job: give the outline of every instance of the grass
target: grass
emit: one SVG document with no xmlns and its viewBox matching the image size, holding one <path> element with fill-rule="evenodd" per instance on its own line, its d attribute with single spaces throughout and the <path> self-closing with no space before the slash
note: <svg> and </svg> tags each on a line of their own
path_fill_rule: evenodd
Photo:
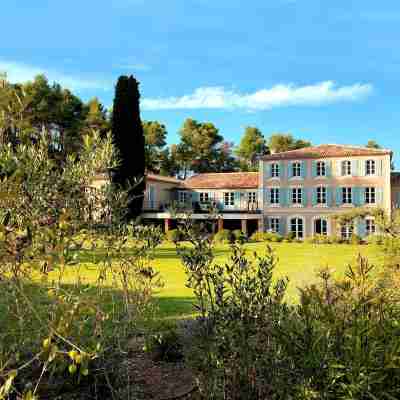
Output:
<svg viewBox="0 0 400 400">
<path fill-rule="evenodd" d="M 287 294 L 288 301 L 295 303 L 298 299 L 298 288 L 316 282 L 318 269 L 329 266 L 336 277 L 343 277 L 348 264 L 354 263 L 359 253 L 367 257 L 372 264 L 380 265 L 383 258 L 379 247 L 371 245 L 317 245 L 298 243 L 277 243 L 271 245 L 278 257 L 278 263 L 275 273 L 275 279 L 286 276 L 290 279 Z M 193 313 L 192 303 L 193 297 L 191 290 L 185 287 L 186 277 L 183 267 L 177 255 L 173 244 L 165 243 L 158 249 L 155 266 L 160 273 L 165 285 L 163 289 L 157 294 L 157 298 L 161 317 L 177 318 L 189 315 Z M 215 254 L 217 263 L 223 263 L 229 256 L 229 245 L 221 245 L 216 248 Z M 245 245 L 246 251 L 250 256 L 254 251 L 260 254 L 265 253 L 266 243 L 250 243 Z"/>
</svg>

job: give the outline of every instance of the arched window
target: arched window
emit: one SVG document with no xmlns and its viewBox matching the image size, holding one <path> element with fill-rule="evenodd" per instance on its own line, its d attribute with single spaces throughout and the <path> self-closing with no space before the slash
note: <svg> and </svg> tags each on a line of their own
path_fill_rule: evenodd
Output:
<svg viewBox="0 0 400 400">
<path fill-rule="evenodd" d="M 304 235 L 304 226 L 303 219 L 301 218 L 295 217 L 290 220 L 290 228 L 291 232 L 297 240 L 298 239 L 303 239 Z"/>
<path fill-rule="evenodd" d="M 328 232 L 328 227 L 327 220 L 323 218 L 319 218 L 314 221 L 314 233 L 320 235 L 324 235 L 326 236 Z"/>
</svg>

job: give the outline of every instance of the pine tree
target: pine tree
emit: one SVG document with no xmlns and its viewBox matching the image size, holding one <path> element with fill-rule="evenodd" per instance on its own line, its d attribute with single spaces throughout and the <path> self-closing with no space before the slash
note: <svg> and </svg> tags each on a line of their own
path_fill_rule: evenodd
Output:
<svg viewBox="0 0 400 400">
<path fill-rule="evenodd" d="M 138 88 L 139 82 L 132 76 L 120 76 L 117 83 L 113 106 L 112 121 L 112 132 L 114 144 L 117 150 L 120 162 L 112 177 L 113 182 L 129 189 L 130 201 L 127 216 L 127 220 L 131 220 L 140 215 L 143 205 L 143 197 L 145 186 L 144 178 L 145 168 L 145 146 L 142 122 L 140 118 L 139 101 L 140 96 Z"/>
</svg>

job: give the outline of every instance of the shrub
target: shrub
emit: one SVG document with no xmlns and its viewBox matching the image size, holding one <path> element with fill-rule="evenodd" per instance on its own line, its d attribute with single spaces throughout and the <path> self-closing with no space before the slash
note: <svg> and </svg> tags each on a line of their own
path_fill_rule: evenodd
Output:
<svg viewBox="0 0 400 400">
<path fill-rule="evenodd" d="M 250 238 L 251 241 L 256 242 L 265 242 L 263 241 L 270 242 L 282 242 L 283 238 L 280 234 L 273 232 L 255 232 Z"/>
<path fill-rule="evenodd" d="M 157 361 L 174 362 L 182 360 L 183 356 L 183 351 L 181 341 L 176 329 L 170 328 L 166 330 L 155 334 L 148 335 L 145 342 L 144 350 L 152 354 L 153 359 Z"/>
<path fill-rule="evenodd" d="M 250 238 L 250 241 L 255 242 L 263 242 L 264 240 L 264 232 L 257 231 L 252 234 Z"/>
<path fill-rule="evenodd" d="M 363 239 L 359 236 L 358 235 L 353 233 L 349 242 L 350 244 L 354 245 L 358 245 L 363 243 Z"/>
<path fill-rule="evenodd" d="M 237 229 L 238 230 L 234 230 L 233 229 L 232 234 L 235 242 L 236 241 L 240 243 L 243 243 L 247 241 L 248 240 L 247 237 L 241 230 Z"/>
<path fill-rule="evenodd" d="M 234 237 L 231 231 L 227 229 L 223 229 L 219 231 L 214 235 L 214 241 L 218 243 L 231 243 L 234 241 Z"/>
<path fill-rule="evenodd" d="M 379 234 L 371 234 L 366 237 L 365 240 L 367 244 L 379 245 L 383 245 L 384 244 L 386 239 L 385 235 Z"/>
<path fill-rule="evenodd" d="M 177 229 L 172 229 L 168 231 L 165 234 L 167 241 L 175 243 L 182 240 L 182 236 L 181 232 Z"/>
</svg>

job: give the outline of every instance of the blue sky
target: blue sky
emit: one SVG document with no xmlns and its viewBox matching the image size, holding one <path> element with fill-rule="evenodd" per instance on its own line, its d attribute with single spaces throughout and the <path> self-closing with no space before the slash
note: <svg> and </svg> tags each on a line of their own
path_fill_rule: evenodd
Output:
<svg viewBox="0 0 400 400">
<path fill-rule="evenodd" d="M 0 70 L 7 70 L 11 81 L 26 80 L 41 72 L 71 88 L 85 99 L 96 96 L 108 107 L 112 102 L 115 82 L 120 74 L 133 74 L 141 82 L 142 104 L 142 119 L 157 119 L 167 125 L 170 144 L 178 140 L 177 133 L 185 118 L 189 117 L 214 123 L 227 140 L 238 142 L 246 125 L 256 125 L 267 136 L 273 132 L 288 132 L 316 143 L 364 144 L 371 138 L 400 154 L 399 120 L 400 58 L 400 1 L 338 0 L 333 1 L 311 0 L 120 0 L 72 0 L 66 1 L 42 0 L 3 0 L 1 7 L 1 25 Z"/>
</svg>

